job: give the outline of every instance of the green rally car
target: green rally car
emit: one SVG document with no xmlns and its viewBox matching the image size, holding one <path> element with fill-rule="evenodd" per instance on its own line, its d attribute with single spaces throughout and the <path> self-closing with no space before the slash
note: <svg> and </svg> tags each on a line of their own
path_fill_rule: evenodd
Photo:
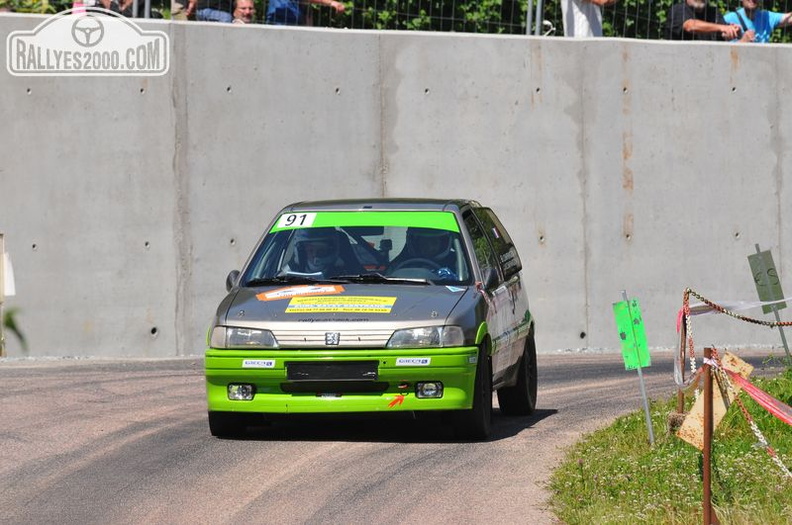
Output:
<svg viewBox="0 0 792 525">
<path fill-rule="evenodd" d="M 491 434 L 492 392 L 497 391 L 501 414 L 526 416 L 536 409 L 537 375 L 534 324 L 521 275 L 522 265 L 512 240 L 493 211 L 470 200 L 385 199 L 305 202 L 289 205 L 276 215 L 240 272 L 232 270 L 226 281 L 228 293 L 218 308 L 208 336 L 205 364 L 210 432 L 217 437 L 238 436 L 254 418 L 288 414 L 418 412 L 448 413 L 459 438 L 485 441 Z"/>
</svg>

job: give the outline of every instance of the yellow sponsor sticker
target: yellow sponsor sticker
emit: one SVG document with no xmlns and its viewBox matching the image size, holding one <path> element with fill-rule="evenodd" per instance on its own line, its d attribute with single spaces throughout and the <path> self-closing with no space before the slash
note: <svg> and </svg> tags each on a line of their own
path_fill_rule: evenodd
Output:
<svg viewBox="0 0 792 525">
<path fill-rule="evenodd" d="M 293 297 L 284 312 L 289 313 L 390 313 L 397 297 L 361 296 L 320 296 L 306 297 Z"/>
</svg>

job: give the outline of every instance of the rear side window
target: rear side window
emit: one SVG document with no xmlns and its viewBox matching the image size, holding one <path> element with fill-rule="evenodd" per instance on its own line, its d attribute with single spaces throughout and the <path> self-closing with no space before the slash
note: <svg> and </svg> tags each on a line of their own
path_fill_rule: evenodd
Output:
<svg viewBox="0 0 792 525">
<path fill-rule="evenodd" d="M 494 212 L 488 208 L 476 208 L 474 212 L 483 225 L 487 237 L 490 241 L 495 251 L 503 271 L 504 277 L 507 280 L 516 274 L 522 269 L 522 265 L 519 256 L 511 238 Z"/>
</svg>

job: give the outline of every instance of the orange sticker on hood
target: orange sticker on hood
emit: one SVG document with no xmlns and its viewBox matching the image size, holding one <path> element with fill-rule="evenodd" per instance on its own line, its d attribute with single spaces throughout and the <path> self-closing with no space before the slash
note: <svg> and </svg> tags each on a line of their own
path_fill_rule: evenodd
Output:
<svg viewBox="0 0 792 525">
<path fill-rule="evenodd" d="M 256 298 L 261 301 L 269 301 L 286 299 L 290 299 L 294 297 L 305 296 L 328 295 L 343 293 L 345 288 L 341 285 L 300 285 L 281 288 L 257 294 Z"/>
</svg>

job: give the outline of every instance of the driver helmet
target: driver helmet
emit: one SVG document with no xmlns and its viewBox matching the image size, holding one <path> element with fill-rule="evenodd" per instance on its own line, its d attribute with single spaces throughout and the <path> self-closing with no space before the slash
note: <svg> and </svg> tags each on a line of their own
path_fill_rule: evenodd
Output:
<svg viewBox="0 0 792 525">
<path fill-rule="evenodd" d="M 334 265 L 339 256 L 339 244 L 336 230 L 332 228 L 312 228 L 300 230 L 295 234 L 295 246 L 297 253 L 297 259 L 302 264 L 306 271 L 313 272 L 320 272 Z"/>
<path fill-rule="evenodd" d="M 451 249 L 451 235 L 449 231 L 436 229 L 424 228 L 409 228 L 407 232 L 407 244 L 413 257 L 428 259 L 436 261 L 442 261 L 449 253 Z"/>
</svg>

